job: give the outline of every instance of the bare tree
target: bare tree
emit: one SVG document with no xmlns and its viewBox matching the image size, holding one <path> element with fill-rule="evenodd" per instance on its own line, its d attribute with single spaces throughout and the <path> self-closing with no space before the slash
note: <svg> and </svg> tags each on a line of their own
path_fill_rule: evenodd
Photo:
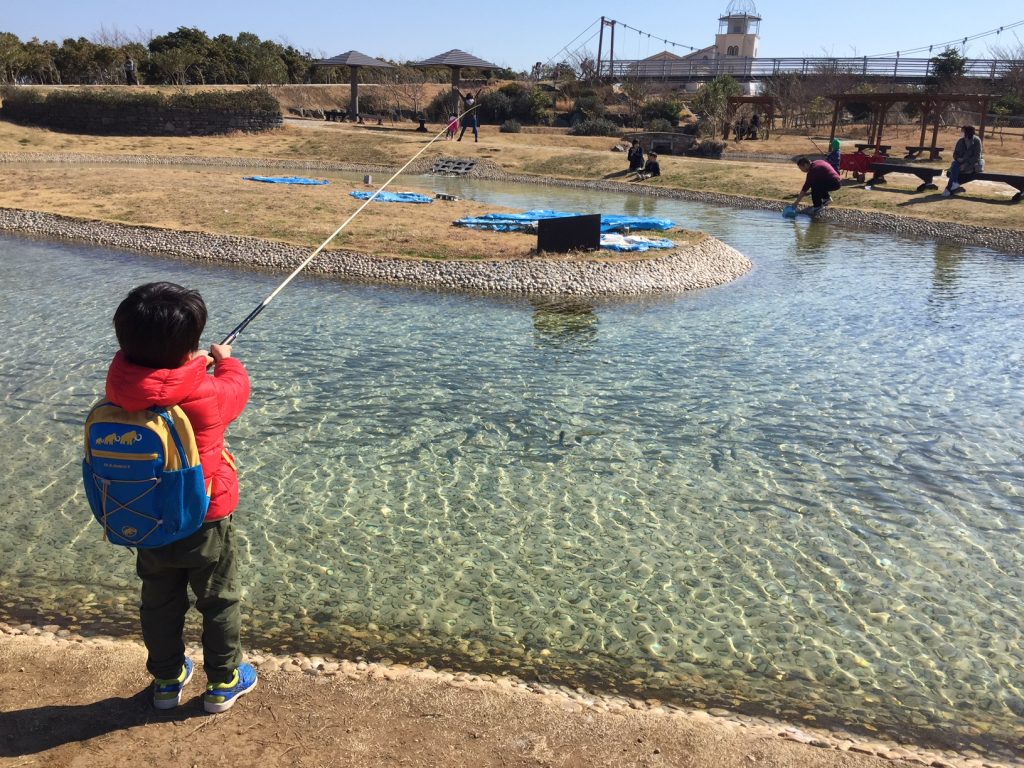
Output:
<svg viewBox="0 0 1024 768">
<path fill-rule="evenodd" d="M 635 127 L 640 125 L 643 108 L 646 103 L 651 92 L 651 87 L 649 81 L 637 77 L 624 80 L 621 85 L 621 91 L 626 101 L 629 124 Z"/>
</svg>

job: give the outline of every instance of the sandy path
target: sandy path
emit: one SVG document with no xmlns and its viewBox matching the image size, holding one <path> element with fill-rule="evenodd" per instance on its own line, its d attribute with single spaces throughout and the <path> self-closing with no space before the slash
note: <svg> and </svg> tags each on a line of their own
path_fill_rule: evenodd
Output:
<svg viewBox="0 0 1024 768">
<path fill-rule="evenodd" d="M 259 687 L 225 715 L 206 716 L 199 704 L 202 674 L 198 669 L 181 707 L 164 714 L 151 708 L 142 646 L 130 641 L 79 641 L 23 635 L 0 635 L 0 766 L 88 766 L 159 765 L 166 768 L 216 766 L 341 766 L 550 767 L 649 766 L 880 768 L 891 763 L 888 759 L 839 748 L 820 748 L 792 739 L 809 737 L 785 726 L 743 725 L 704 713 L 624 708 L 616 712 L 593 711 L 560 694 L 538 694 L 513 685 L 415 670 L 387 670 L 376 666 L 333 676 L 264 671 Z M 915 757 L 918 765 L 982 764 Z"/>
</svg>

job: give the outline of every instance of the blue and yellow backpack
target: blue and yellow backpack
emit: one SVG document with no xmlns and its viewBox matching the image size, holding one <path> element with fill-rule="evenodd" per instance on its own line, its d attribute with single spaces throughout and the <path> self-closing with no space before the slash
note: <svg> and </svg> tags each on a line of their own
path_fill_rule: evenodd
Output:
<svg viewBox="0 0 1024 768">
<path fill-rule="evenodd" d="M 90 412 L 85 424 L 85 456 L 83 462 L 83 478 L 87 497 L 94 515 L 103 528 L 106 539 L 112 543 L 130 547 L 149 548 L 161 547 L 189 536 L 203 524 L 210 502 L 209 488 L 205 482 L 194 432 L 187 416 L 179 406 L 128 411 L 108 401 L 100 401 Z"/>
</svg>

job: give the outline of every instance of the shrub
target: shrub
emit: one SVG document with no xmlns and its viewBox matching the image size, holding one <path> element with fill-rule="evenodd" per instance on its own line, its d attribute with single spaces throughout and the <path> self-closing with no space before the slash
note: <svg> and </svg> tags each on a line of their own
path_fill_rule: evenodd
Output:
<svg viewBox="0 0 1024 768">
<path fill-rule="evenodd" d="M 662 118 L 654 118 L 647 123 L 646 126 L 647 130 L 658 132 L 670 132 L 674 129 L 672 123 L 666 119 Z"/>
<path fill-rule="evenodd" d="M 685 152 L 688 156 L 719 158 L 726 148 L 725 142 L 707 139 L 694 145 Z"/>
<path fill-rule="evenodd" d="M 620 131 L 619 127 L 612 122 L 602 118 L 596 118 L 583 120 L 572 127 L 569 131 L 569 135 L 584 136 L 613 136 L 618 135 Z"/>
<path fill-rule="evenodd" d="M 266 129 L 280 124 L 280 104 L 266 89 L 251 88 L 238 91 L 218 91 L 180 92 L 165 96 L 156 92 L 143 92 L 125 89 L 91 90 L 77 89 L 61 90 L 46 95 L 31 89 L 18 89 L 4 99 L 3 116 L 12 120 L 64 130 L 132 135 L 139 132 L 152 133 L 152 129 L 141 128 L 140 120 L 173 122 L 169 115 L 191 112 L 202 113 L 200 122 L 208 116 L 207 126 L 196 128 L 189 117 L 185 122 L 193 126 L 183 130 L 198 130 L 202 132 L 220 132 L 240 118 L 251 124 L 255 121 Z M 173 127 L 165 131 L 158 129 L 157 133 L 174 132 Z"/>
<path fill-rule="evenodd" d="M 644 121 L 652 121 L 658 119 L 662 119 L 668 122 L 673 126 L 677 125 L 679 121 L 679 115 L 682 108 L 682 103 L 674 99 L 655 99 L 645 104 L 641 111 L 641 116 Z"/>
<path fill-rule="evenodd" d="M 502 123 L 499 130 L 503 133 L 517 133 L 521 132 L 521 124 L 517 121 L 513 119 L 508 119 Z"/>
<path fill-rule="evenodd" d="M 508 83 L 497 90 L 485 93 L 480 96 L 478 112 L 481 121 L 492 123 L 500 123 L 507 120 L 514 120 L 522 124 L 534 124 L 547 122 L 550 99 L 543 91 L 517 83 Z M 435 122 L 447 121 L 450 114 L 460 111 L 461 105 L 455 95 L 449 91 L 443 91 L 435 96 L 426 109 L 429 119 Z"/>
<path fill-rule="evenodd" d="M 595 94 L 591 92 L 580 96 L 575 101 L 573 111 L 584 113 L 588 118 L 601 117 L 606 114 L 607 108 L 601 99 Z"/>
</svg>

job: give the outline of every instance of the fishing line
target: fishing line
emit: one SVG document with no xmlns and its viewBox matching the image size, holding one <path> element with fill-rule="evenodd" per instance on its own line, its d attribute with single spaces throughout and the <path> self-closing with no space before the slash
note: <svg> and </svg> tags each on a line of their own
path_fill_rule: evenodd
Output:
<svg viewBox="0 0 1024 768">
<path fill-rule="evenodd" d="M 441 131 L 415 154 L 365 201 L 322 243 L 269 295 L 219 343 L 228 345 L 232 344 L 237 337 L 306 266 L 339 234 L 397 177 L 428 148 L 447 132 L 447 124 Z M 458 116 L 460 121 L 468 114 L 480 106 L 476 103 Z"/>
</svg>

